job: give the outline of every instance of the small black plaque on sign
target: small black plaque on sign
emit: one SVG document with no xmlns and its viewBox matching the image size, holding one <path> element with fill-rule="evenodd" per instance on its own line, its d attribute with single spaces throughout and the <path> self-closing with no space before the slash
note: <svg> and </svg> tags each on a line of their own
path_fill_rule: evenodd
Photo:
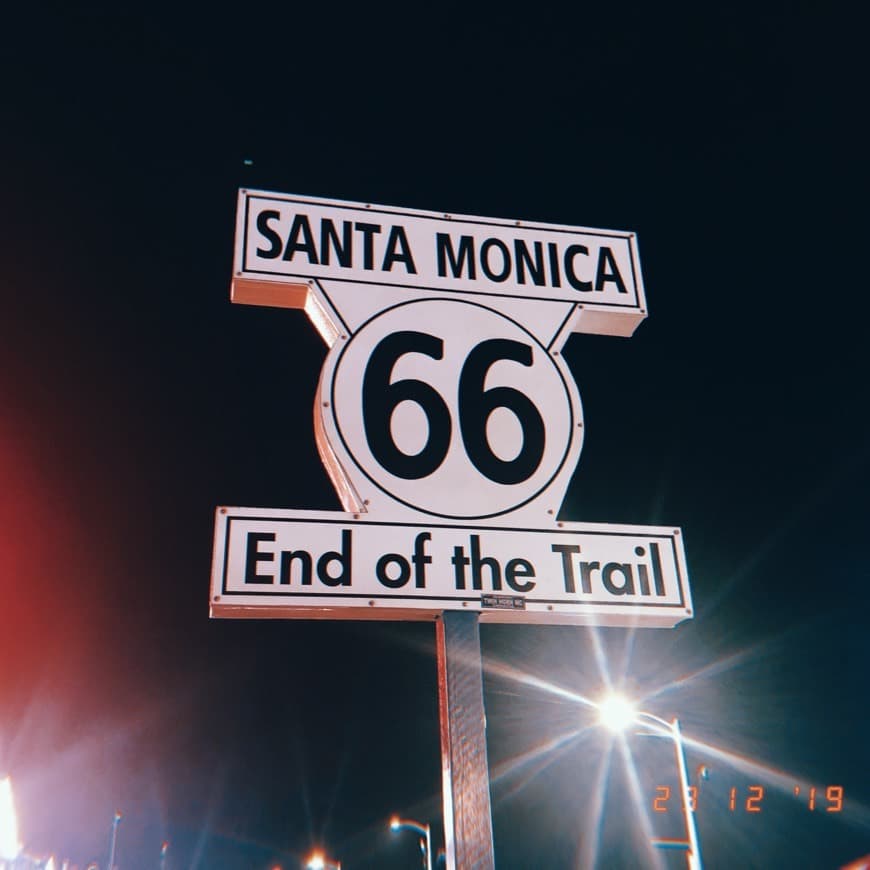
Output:
<svg viewBox="0 0 870 870">
<path fill-rule="evenodd" d="M 525 599 L 521 596 L 489 595 L 483 595 L 481 599 L 482 607 L 487 608 L 512 609 L 525 609 Z"/>
</svg>

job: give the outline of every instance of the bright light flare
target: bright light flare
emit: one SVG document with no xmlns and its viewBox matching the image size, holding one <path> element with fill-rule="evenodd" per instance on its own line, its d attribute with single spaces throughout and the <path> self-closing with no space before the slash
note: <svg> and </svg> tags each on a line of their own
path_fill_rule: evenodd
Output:
<svg viewBox="0 0 870 870">
<path fill-rule="evenodd" d="M 17 858 L 21 850 L 21 845 L 18 840 L 18 826 L 14 808 L 11 781 L 8 776 L 0 780 L 0 859 L 11 862 Z"/>
<path fill-rule="evenodd" d="M 390 820 L 390 828 L 393 832 L 399 830 L 400 826 L 400 820 L 398 816 L 393 816 Z"/>
<path fill-rule="evenodd" d="M 633 723 L 636 719 L 637 712 L 634 705 L 622 695 L 612 694 L 603 699 L 598 705 L 599 719 L 602 725 L 613 733 L 621 733 Z"/>
<path fill-rule="evenodd" d="M 324 855 L 319 852 L 314 852 L 310 857 L 306 865 L 309 870 L 322 870 L 326 867 Z"/>
</svg>

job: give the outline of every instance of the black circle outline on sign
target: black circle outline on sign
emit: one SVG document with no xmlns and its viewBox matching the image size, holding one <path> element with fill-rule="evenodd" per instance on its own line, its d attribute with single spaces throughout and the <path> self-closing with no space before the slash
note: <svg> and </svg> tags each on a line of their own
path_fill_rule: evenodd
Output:
<svg viewBox="0 0 870 870">
<path fill-rule="evenodd" d="M 574 410 L 569 389 L 566 380 L 558 366 L 542 343 L 528 330 L 512 318 L 487 306 L 464 300 L 427 297 L 425 298 L 401 302 L 381 310 L 360 325 L 340 351 L 334 367 L 330 387 L 330 408 L 337 433 L 350 459 L 365 477 L 378 489 L 399 503 L 421 513 L 445 519 L 468 520 L 487 519 L 504 515 L 515 511 L 532 501 L 548 488 L 559 475 L 569 454 L 575 437 Z M 569 438 L 564 452 L 555 470 L 548 480 L 531 495 L 521 502 L 506 509 L 491 513 L 472 516 L 440 513 L 417 506 L 395 495 L 373 478 L 362 466 L 353 453 L 344 436 L 336 412 L 335 389 L 337 377 L 343 356 L 354 340 L 371 322 L 395 309 L 428 301 L 444 302 L 448 304 L 468 305 L 482 309 L 510 322 L 526 335 L 539 347 L 558 375 L 564 389 L 569 411 Z"/>
</svg>

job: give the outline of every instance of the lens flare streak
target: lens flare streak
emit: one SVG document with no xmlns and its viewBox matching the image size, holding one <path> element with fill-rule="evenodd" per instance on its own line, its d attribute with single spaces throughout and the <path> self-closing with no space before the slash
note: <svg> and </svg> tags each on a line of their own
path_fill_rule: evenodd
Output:
<svg viewBox="0 0 870 870">
<path fill-rule="evenodd" d="M 543 756 L 549 755 L 577 738 L 582 734 L 582 730 L 572 730 L 551 739 L 518 756 L 503 761 L 496 765 L 491 774 L 491 782 L 495 783 L 517 772 Z M 546 767 L 553 762 L 554 758 L 546 758 Z"/>
<path fill-rule="evenodd" d="M 649 859 L 648 867 L 663 868 L 662 857 L 653 845 L 655 836 L 649 816 L 634 762 L 629 746 L 624 737 L 620 735 L 616 739 L 625 768 L 635 812 L 634 817 L 639 819 L 643 833 Z"/>
<path fill-rule="evenodd" d="M 558 686 L 557 685 L 525 673 L 504 663 L 489 661 L 484 666 L 487 674 L 518 682 L 524 685 L 534 688 L 575 703 L 597 709 L 597 703 L 580 694 Z"/>
<path fill-rule="evenodd" d="M 596 773 L 595 783 L 592 793 L 592 800 L 589 810 L 589 818 L 583 830 L 590 831 L 590 836 L 583 838 L 581 842 L 582 852 L 577 866 L 595 868 L 597 861 L 603 824 L 603 815 L 607 785 L 609 779 L 613 745 L 613 741 L 609 741 L 607 750 L 602 757 Z"/>
</svg>

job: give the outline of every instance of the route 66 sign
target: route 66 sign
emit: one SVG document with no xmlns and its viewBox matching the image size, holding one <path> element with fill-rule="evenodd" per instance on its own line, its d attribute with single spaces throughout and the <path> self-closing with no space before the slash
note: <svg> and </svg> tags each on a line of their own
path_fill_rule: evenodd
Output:
<svg viewBox="0 0 870 870">
<path fill-rule="evenodd" d="M 495 620 L 671 625 L 692 614 L 679 529 L 563 523 L 555 519 L 582 448 L 584 424 L 579 393 L 560 351 L 571 331 L 629 336 L 647 315 L 634 234 L 457 216 L 242 190 L 239 196 L 232 301 L 304 309 L 329 346 L 315 400 L 314 429 L 319 450 L 347 514 L 221 507 L 217 515 L 212 592 L 212 615 L 349 616 L 353 618 L 430 618 L 446 608 L 470 607 Z"/>
</svg>

